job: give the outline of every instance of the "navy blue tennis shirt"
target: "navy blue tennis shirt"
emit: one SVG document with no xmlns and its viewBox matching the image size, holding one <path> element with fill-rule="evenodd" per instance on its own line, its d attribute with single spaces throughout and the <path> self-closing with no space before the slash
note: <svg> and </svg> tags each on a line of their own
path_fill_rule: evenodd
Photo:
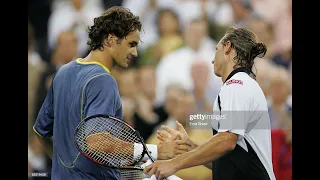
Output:
<svg viewBox="0 0 320 180">
<path fill-rule="evenodd" d="M 97 62 L 81 62 L 82 59 L 78 59 L 61 67 L 55 76 L 49 89 L 45 100 L 39 112 L 34 126 L 34 130 L 39 136 L 46 137 L 53 137 L 52 176 L 53 180 L 83 179 L 106 180 L 120 179 L 120 174 L 118 170 L 107 169 L 95 164 L 78 152 L 73 141 L 73 137 L 75 129 L 82 119 L 88 116 L 98 114 L 107 114 L 122 119 L 122 106 L 116 80 L 111 76 L 108 68 Z"/>
</svg>

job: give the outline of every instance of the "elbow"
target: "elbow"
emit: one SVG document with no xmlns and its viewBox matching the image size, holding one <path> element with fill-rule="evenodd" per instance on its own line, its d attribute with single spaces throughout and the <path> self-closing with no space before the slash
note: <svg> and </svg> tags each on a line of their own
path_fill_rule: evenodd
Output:
<svg viewBox="0 0 320 180">
<path fill-rule="evenodd" d="M 236 145 L 236 141 L 231 141 L 231 140 L 227 142 L 226 145 L 226 151 L 233 151 L 235 149 Z"/>
<path fill-rule="evenodd" d="M 229 152 L 235 149 L 237 143 L 238 137 L 239 135 L 227 132 L 225 133 L 224 134 L 223 148 L 225 152 Z"/>
</svg>

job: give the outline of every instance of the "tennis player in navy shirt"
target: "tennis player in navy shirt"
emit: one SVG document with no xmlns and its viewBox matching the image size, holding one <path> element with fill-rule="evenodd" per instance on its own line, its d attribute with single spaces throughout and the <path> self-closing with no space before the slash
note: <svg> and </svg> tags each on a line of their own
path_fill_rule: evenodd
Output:
<svg viewBox="0 0 320 180">
<path fill-rule="evenodd" d="M 84 179 L 105 180 L 116 180 L 120 179 L 120 174 L 118 170 L 103 168 L 95 164 L 79 153 L 74 144 L 73 139 L 74 131 L 76 127 L 85 117 L 96 114 L 107 114 L 122 119 L 122 107 L 120 97 L 116 80 L 110 74 L 110 69 L 116 65 L 125 68 L 128 66 L 133 57 L 137 57 L 137 46 L 140 41 L 140 36 L 141 24 L 138 16 L 133 15 L 129 10 L 119 7 L 112 7 L 104 12 L 101 16 L 94 19 L 94 24 L 88 29 L 89 37 L 88 44 L 91 50 L 88 56 L 84 58 L 79 58 L 61 67 L 54 77 L 45 100 L 39 112 L 35 123 L 33 129 L 38 134 L 46 149 L 52 156 L 52 170 L 51 174 L 52 180 Z"/>
</svg>

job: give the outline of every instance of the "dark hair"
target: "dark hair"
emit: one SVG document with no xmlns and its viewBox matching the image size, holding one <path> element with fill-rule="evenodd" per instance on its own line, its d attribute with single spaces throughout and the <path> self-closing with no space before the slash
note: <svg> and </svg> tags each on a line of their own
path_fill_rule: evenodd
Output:
<svg viewBox="0 0 320 180">
<path fill-rule="evenodd" d="M 95 49 L 103 50 L 103 41 L 107 38 L 109 34 L 113 34 L 121 40 L 126 37 L 130 33 L 136 30 L 140 31 L 142 26 L 138 16 L 134 15 L 129 9 L 118 6 L 113 6 L 104 12 L 101 16 L 94 18 L 94 24 L 90 27 L 88 29 L 89 40 L 87 44 L 90 46 L 90 50 L 97 50 Z"/>
<path fill-rule="evenodd" d="M 227 41 L 231 41 L 231 47 L 235 49 L 236 53 L 235 59 L 236 63 L 235 67 L 245 67 L 249 72 L 255 79 L 255 74 L 253 73 L 252 68 L 254 64 L 254 59 L 257 57 L 263 58 L 267 51 L 267 47 L 264 43 L 256 41 L 256 36 L 254 33 L 243 27 L 232 27 L 227 30 L 227 31 L 222 41 L 222 44 L 225 45 Z"/>
</svg>

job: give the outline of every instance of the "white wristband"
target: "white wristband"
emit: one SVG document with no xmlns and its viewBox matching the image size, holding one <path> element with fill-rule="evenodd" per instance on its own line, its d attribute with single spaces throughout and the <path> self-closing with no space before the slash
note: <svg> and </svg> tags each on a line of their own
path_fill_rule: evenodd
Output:
<svg viewBox="0 0 320 180">
<path fill-rule="evenodd" d="M 157 145 L 150 144 L 146 144 L 147 147 L 149 151 L 149 153 L 154 160 L 157 160 L 157 153 L 158 153 L 157 149 Z M 139 143 L 134 143 L 134 160 L 136 160 L 140 154 L 141 153 L 141 149 L 143 149 L 143 145 Z M 144 156 L 142 160 L 145 161 L 143 160 L 148 160 L 149 158 L 147 154 L 145 155 Z M 139 150 L 139 151 L 136 150 L 140 149 Z"/>
<path fill-rule="evenodd" d="M 157 150 L 157 145 L 151 144 L 146 144 L 147 147 L 149 151 L 149 153 L 154 160 L 157 160 L 158 151 Z M 150 159 L 149 158 L 146 154 L 143 159 L 144 160 Z"/>
</svg>

